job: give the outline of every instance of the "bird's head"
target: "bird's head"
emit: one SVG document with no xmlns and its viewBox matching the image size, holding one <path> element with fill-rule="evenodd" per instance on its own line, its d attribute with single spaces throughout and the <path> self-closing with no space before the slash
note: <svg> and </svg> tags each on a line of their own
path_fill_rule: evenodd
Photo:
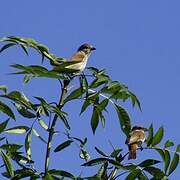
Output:
<svg viewBox="0 0 180 180">
<path fill-rule="evenodd" d="M 96 48 L 89 44 L 86 43 L 82 45 L 78 48 L 77 52 L 78 51 L 82 51 L 87 55 L 89 55 L 92 51 L 96 50 Z"/>
<path fill-rule="evenodd" d="M 132 128 L 132 132 L 133 131 L 137 130 L 148 131 L 148 129 L 143 127 L 144 126 L 135 126 Z"/>
</svg>

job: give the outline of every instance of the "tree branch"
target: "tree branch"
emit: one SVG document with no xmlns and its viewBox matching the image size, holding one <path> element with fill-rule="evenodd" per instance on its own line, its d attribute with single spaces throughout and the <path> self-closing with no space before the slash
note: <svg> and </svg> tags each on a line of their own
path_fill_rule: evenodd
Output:
<svg viewBox="0 0 180 180">
<path fill-rule="evenodd" d="M 55 130 L 55 128 L 58 116 L 56 115 L 58 114 L 55 114 L 51 125 L 49 131 L 47 146 L 46 152 L 45 163 L 45 174 L 47 174 L 49 166 L 50 154 L 52 145 L 52 141 Z M 56 106 L 60 109 L 62 109 L 62 108 L 64 105 L 64 100 L 67 93 L 67 89 L 70 82 L 70 80 L 64 80 L 63 82 L 63 86 L 61 88 L 61 93 L 58 105 Z"/>
</svg>

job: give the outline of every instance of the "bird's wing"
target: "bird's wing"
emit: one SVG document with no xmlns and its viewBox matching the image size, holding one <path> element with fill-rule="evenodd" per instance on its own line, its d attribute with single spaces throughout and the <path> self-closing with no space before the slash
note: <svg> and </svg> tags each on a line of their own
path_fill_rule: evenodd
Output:
<svg viewBox="0 0 180 180">
<path fill-rule="evenodd" d="M 145 136 L 144 132 L 137 131 L 133 131 L 133 133 L 132 131 L 128 140 L 128 144 L 131 144 L 140 142 L 144 141 L 145 137 Z"/>
<path fill-rule="evenodd" d="M 83 62 L 86 57 L 85 53 L 81 52 L 78 52 L 76 53 L 68 60 L 73 61 L 81 61 L 82 60 Z"/>
</svg>

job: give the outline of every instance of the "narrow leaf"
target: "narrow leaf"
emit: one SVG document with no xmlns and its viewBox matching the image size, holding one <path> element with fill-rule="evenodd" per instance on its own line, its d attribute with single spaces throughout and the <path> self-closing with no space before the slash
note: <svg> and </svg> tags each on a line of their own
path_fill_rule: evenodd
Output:
<svg viewBox="0 0 180 180">
<path fill-rule="evenodd" d="M 101 164 L 106 162 L 107 160 L 107 158 L 98 158 L 91 160 L 81 165 L 84 166 L 93 166 Z"/>
<path fill-rule="evenodd" d="M 153 159 L 148 159 L 144 161 L 137 165 L 141 167 L 146 167 L 160 163 L 162 161 L 160 161 Z"/>
<path fill-rule="evenodd" d="M 168 176 L 176 169 L 179 163 L 179 154 L 177 153 L 175 153 L 170 165 L 169 169 Z"/>
<path fill-rule="evenodd" d="M 28 109 L 18 103 L 16 103 L 14 104 L 16 108 L 20 115 L 21 114 L 23 117 L 31 119 L 29 118 L 34 118 L 37 116 L 28 110 L 26 110 Z"/>
<path fill-rule="evenodd" d="M 105 157 L 110 157 L 104 153 L 104 152 L 99 149 L 100 148 L 95 147 L 95 150 L 101 155 Z"/>
<path fill-rule="evenodd" d="M 168 148 L 175 145 L 174 144 L 172 141 L 168 140 L 167 140 L 164 146 L 164 148 Z"/>
<path fill-rule="evenodd" d="M 75 89 L 72 93 L 71 91 L 70 95 L 67 96 L 65 100 L 65 102 L 72 101 L 70 100 L 76 99 L 83 95 L 84 91 L 83 92 L 81 88 L 77 88 L 79 89 Z"/>
<path fill-rule="evenodd" d="M 164 163 L 164 170 L 166 174 L 170 163 L 171 158 L 170 155 L 170 154 L 168 150 L 164 150 L 164 159 L 165 157 L 164 161 L 165 165 Z"/>
<path fill-rule="evenodd" d="M 28 129 L 29 131 L 29 127 L 25 126 L 16 126 L 12 128 L 10 128 L 5 130 L 4 132 L 9 133 L 22 134 L 27 132 Z"/>
<path fill-rule="evenodd" d="M 99 116 L 97 108 L 94 106 L 93 111 L 93 113 L 91 119 L 91 126 L 93 133 L 94 135 L 99 122 Z"/>
<path fill-rule="evenodd" d="M 147 147 L 148 146 L 150 146 L 152 142 L 153 138 L 153 125 L 151 124 L 148 130 L 148 136 L 146 140 Z"/>
<path fill-rule="evenodd" d="M 123 149 L 114 149 L 112 153 L 109 155 L 114 158 L 117 157 L 122 150 Z"/>
<path fill-rule="evenodd" d="M 20 45 L 23 50 L 27 56 L 28 54 L 28 50 L 27 46 L 20 44 L 22 45 Z"/>
<path fill-rule="evenodd" d="M 32 134 L 32 130 L 30 130 L 27 134 L 25 140 L 25 148 L 28 160 L 31 160 L 31 146 Z"/>
<path fill-rule="evenodd" d="M 5 93 L 7 93 L 7 87 L 3 85 L 1 85 L 0 87 L 0 91 L 1 90 Z"/>
<path fill-rule="evenodd" d="M 32 130 L 35 136 L 39 138 L 40 140 L 46 144 L 47 144 L 46 140 L 44 140 L 34 128 Z"/>
<path fill-rule="evenodd" d="M 86 150 L 82 149 L 81 149 L 79 154 L 80 158 L 86 160 L 84 161 L 88 161 L 90 159 L 90 155 L 89 154 Z"/>
<path fill-rule="evenodd" d="M 9 151 L 12 153 L 12 152 L 16 152 L 18 150 L 23 147 L 23 145 L 15 144 L 4 144 L 0 146 L 0 148 L 4 150 Z"/>
<path fill-rule="evenodd" d="M 38 121 L 41 127 L 47 131 L 48 130 L 48 126 L 47 125 L 43 120 L 39 119 Z"/>
<path fill-rule="evenodd" d="M 2 133 L 6 127 L 9 121 L 9 119 L 5 121 L 0 124 L 0 133 Z"/>
<path fill-rule="evenodd" d="M 176 149 L 176 152 L 180 152 L 180 144 L 179 144 Z"/>
<path fill-rule="evenodd" d="M 1 101 L 0 102 L 0 111 L 1 111 L 13 119 L 15 119 L 15 116 L 13 112 L 9 107 L 10 106 L 8 106 Z"/>
<path fill-rule="evenodd" d="M 131 171 L 127 177 L 126 176 L 125 180 L 135 180 L 137 176 L 138 177 L 141 173 L 141 170 L 140 169 L 136 169 L 132 171 Z"/>
<path fill-rule="evenodd" d="M 55 148 L 54 152 L 58 152 L 69 146 L 73 141 L 72 140 L 68 140 L 59 145 Z"/>
<path fill-rule="evenodd" d="M 118 115 L 119 120 L 122 131 L 127 135 L 125 136 L 128 136 L 130 132 L 131 128 L 131 124 L 130 119 L 128 114 L 125 110 L 125 109 L 120 106 L 116 104 L 115 103 L 115 108 Z"/>
<path fill-rule="evenodd" d="M 158 144 L 158 142 L 159 144 L 162 139 L 164 134 L 164 130 L 163 127 L 160 127 L 154 137 L 152 141 L 152 146 L 154 146 Z"/>
<path fill-rule="evenodd" d="M 154 167 L 150 167 L 152 166 L 148 167 L 145 167 L 144 170 L 148 172 L 150 174 L 156 179 L 161 179 L 165 178 L 165 174 L 164 174 L 162 170 L 161 172 L 161 169 Z"/>
<path fill-rule="evenodd" d="M 0 50 L 0 53 L 6 49 L 17 44 L 13 43 L 7 43 L 9 44 L 5 44 Z"/>
<path fill-rule="evenodd" d="M 4 162 L 4 164 L 6 168 L 7 172 L 11 178 L 14 177 L 14 172 L 13 167 L 11 163 L 10 159 L 7 154 L 6 154 L 2 151 L 1 150 L 1 155 Z"/>
<path fill-rule="evenodd" d="M 65 177 L 74 179 L 75 177 L 70 173 L 66 171 L 53 169 L 51 170 L 49 170 L 48 173 L 52 175 Z"/>
</svg>

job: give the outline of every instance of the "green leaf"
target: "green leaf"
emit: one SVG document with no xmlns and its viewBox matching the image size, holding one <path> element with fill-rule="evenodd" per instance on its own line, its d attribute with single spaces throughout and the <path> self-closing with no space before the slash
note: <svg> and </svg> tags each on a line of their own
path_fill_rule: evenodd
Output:
<svg viewBox="0 0 180 180">
<path fill-rule="evenodd" d="M 95 150 L 101 155 L 105 157 L 110 157 L 104 153 L 104 152 L 99 149 L 100 148 L 95 147 Z"/>
<path fill-rule="evenodd" d="M 20 64 L 14 64 L 10 66 L 17 69 L 24 70 L 22 71 L 14 74 L 26 74 L 41 75 L 43 72 L 43 74 L 48 72 L 48 71 L 45 67 L 37 65 L 24 66 Z"/>
<path fill-rule="evenodd" d="M 150 180 L 147 178 L 148 177 L 144 175 L 143 172 L 142 173 L 138 175 L 138 179 L 143 180 Z"/>
<path fill-rule="evenodd" d="M 19 180 L 23 179 L 27 177 L 30 177 L 30 179 L 36 179 L 40 178 L 40 175 L 31 169 L 26 167 L 26 168 L 16 170 L 15 172 L 14 170 L 15 177 L 10 180 Z M 2 174 L 7 177 L 4 173 Z"/>
<path fill-rule="evenodd" d="M 1 111 L 13 119 L 15 119 L 15 116 L 13 112 L 9 107 L 10 106 L 8 106 L 1 101 L 0 102 L 0 111 Z"/>
<path fill-rule="evenodd" d="M 26 45 L 20 44 L 22 45 L 20 45 L 23 50 L 27 56 L 28 54 L 28 49 Z"/>
<path fill-rule="evenodd" d="M 132 171 L 131 171 L 127 177 L 126 176 L 125 180 L 134 180 L 141 174 L 141 170 L 140 169 L 136 169 Z"/>
<path fill-rule="evenodd" d="M 170 155 L 170 154 L 168 150 L 164 150 L 164 164 L 165 162 L 164 169 L 164 170 L 166 174 L 170 163 L 171 158 Z"/>
<path fill-rule="evenodd" d="M 164 146 L 164 148 L 168 148 L 175 145 L 174 144 L 172 141 L 168 140 L 167 140 Z"/>
<path fill-rule="evenodd" d="M 2 85 L 0 86 L 0 90 L 1 90 L 5 93 L 7 93 L 7 86 Z"/>
<path fill-rule="evenodd" d="M 85 100 L 82 106 L 81 110 L 80 115 L 86 110 L 89 105 L 91 105 L 91 102 L 89 100 Z"/>
<path fill-rule="evenodd" d="M 105 125 L 106 121 L 105 117 L 102 113 L 101 111 L 99 114 L 99 115 L 103 129 L 104 127 L 105 129 Z"/>
<path fill-rule="evenodd" d="M 86 150 L 82 149 L 81 149 L 79 154 L 80 158 L 86 160 L 87 162 L 90 158 L 90 155 L 89 154 Z"/>
<path fill-rule="evenodd" d="M 26 109 L 28 108 L 26 108 L 20 104 L 18 103 L 16 103 L 14 104 L 16 108 L 20 115 L 21 114 L 23 117 L 28 118 L 34 118 L 37 116 L 31 112 Z"/>
<path fill-rule="evenodd" d="M 51 170 L 49 170 L 48 173 L 52 175 L 65 177 L 74 179 L 75 177 L 70 173 L 66 171 L 53 169 Z"/>
<path fill-rule="evenodd" d="M 11 178 L 14 177 L 14 172 L 13 167 L 11 163 L 10 159 L 7 154 L 6 154 L 2 151 L 1 150 L 1 155 L 5 166 L 6 168 L 7 173 L 8 173 Z"/>
<path fill-rule="evenodd" d="M 13 101 L 23 105 L 28 108 L 31 109 L 32 109 L 32 104 L 29 100 L 24 94 L 17 91 L 13 91 L 8 94 L 2 95 L 0 95 L 0 97 L 2 97 L 7 98 Z"/>
<path fill-rule="evenodd" d="M 164 130 L 163 127 L 160 127 L 154 137 L 152 141 L 152 146 L 154 146 L 158 144 L 158 142 L 159 144 L 162 139 L 164 134 Z"/>
<path fill-rule="evenodd" d="M 0 53 L 4 51 L 6 49 L 15 45 L 17 44 L 13 43 L 9 43 L 7 44 L 6 44 L 0 49 Z"/>
<path fill-rule="evenodd" d="M 56 114 L 62 121 L 66 127 L 66 128 L 70 130 L 70 125 L 69 124 L 66 115 L 67 117 L 67 113 L 64 112 L 58 109 L 60 108 L 56 107 L 51 106 L 51 107 L 54 113 L 55 111 Z"/>
<path fill-rule="evenodd" d="M 176 169 L 179 163 L 179 154 L 177 153 L 175 153 L 170 165 L 169 169 L 168 176 Z"/>
<path fill-rule="evenodd" d="M 114 158 L 117 157 L 122 150 L 123 149 L 114 149 L 112 153 L 109 155 Z"/>
<path fill-rule="evenodd" d="M 57 66 L 52 70 L 52 72 L 65 73 L 75 73 L 80 71 L 76 69 L 73 69 L 73 65 L 80 63 L 82 61 L 65 61 L 67 62 L 63 62 Z"/>
<path fill-rule="evenodd" d="M 12 128 L 10 128 L 5 130 L 4 132 L 9 133 L 21 134 L 26 133 L 29 129 L 29 127 L 25 126 L 16 126 Z"/>
<path fill-rule="evenodd" d="M 34 77 L 36 76 L 30 75 L 25 75 L 23 79 L 24 84 L 26 84 Z"/>
<path fill-rule="evenodd" d="M 147 147 L 148 146 L 150 146 L 152 142 L 153 138 L 153 125 L 151 124 L 148 130 L 148 136 L 146 140 Z"/>
<path fill-rule="evenodd" d="M 93 133 L 94 135 L 99 122 L 99 114 L 97 109 L 96 106 L 94 106 L 92 115 L 91 120 L 91 126 Z"/>
<path fill-rule="evenodd" d="M 176 152 L 180 152 L 180 144 L 179 144 L 176 149 Z"/>
<path fill-rule="evenodd" d="M 108 163 L 106 161 L 100 168 L 98 171 L 97 175 L 95 176 L 101 179 L 105 179 L 107 174 Z"/>
<path fill-rule="evenodd" d="M 106 162 L 107 160 L 107 158 L 97 158 L 92 160 L 91 160 L 81 165 L 82 166 L 93 166 L 101 164 Z"/>
<path fill-rule="evenodd" d="M 49 50 L 48 47 L 42 44 L 38 44 L 37 47 L 39 50 L 43 52 L 43 51 L 48 53 Z"/>
<path fill-rule="evenodd" d="M 107 110 L 105 108 L 107 107 L 109 100 L 110 99 L 105 99 L 101 101 L 97 107 L 99 111 Z"/>
<path fill-rule="evenodd" d="M 101 75 L 99 76 L 91 83 L 90 88 L 98 88 L 96 87 L 103 85 L 101 84 L 106 84 L 108 82 L 109 78 L 109 77 L 105 75 Z"/>
<path fill-rule="evenodd" d="M 54 152 L 58 152 L 62 150 L 70 145 L 72 145 L 70 144 L 74 141 L 70 140 L 68 140 L 59 145 L 55 148 Z"/>
<path fill-rule="evenodd" d="M 31 160 L 31 147 L 32 133 L 32 128 L 27 134 L 25 140 L 25 149 L 28 160 Z"/>
<path fill-rule="evenodd" d="M 71 94 L 67 96 L 65 100 L 65 103 L 74 99 L 76 99 L 83 95 L 84 91 L 83 92 L 81 88 L 77 88 L 79 89 L 76 89 L 70 93 Z"/>
<path fill-rule="evenodd" d="M 46 144 L 47 144 L 46 139 L 45 141 L 33 127 L 32 131 L 36 137 L 37 137 L 43 142 Z"/>
<path fill-rule="evenodd" d="M 39 119 L 38 121 L 41 127 L 47 131 L 48 130 L 48 126 L 47 125 L 43 120 Z"/>
<path fill-rule="evenodd" d="M 2 133 L 6 127 L 9 121 L 9 119 L 5 121 L 0 124 L 0 133 Z"/>
<path fill-rule="evenodd" d="M 24 146 L 17 144 L 4 144 L 0 146 L 1 149 L 12 152 L 15 152 Z"/>
<path fill-rule="evenodd" d="M 45 180 L 54 180 L 54 178 L 48 173 L 45 175 L 46 176 L 41 179 Z"/>
<path fill-rule="evenodd" d="M 140 102 L 136 96 L 136 95 L 131 92 L 130 95 L 133 107 L 137 104 L 138 108 L 142 111 Z"/>
<path fill-rule="evenodd" d="M 162 161 L 160 161 L 153 159 L 148 159 L 146 160 L 145 160 L 139 164 L 137 165 L 141 167 L 146 167 L 160 163 Z"/>
<path fill-rule="evenodd" d="M 147 172 L 152 175 L 155 179 L 162 179 L 166 176 L 165 175 L 163 172 L 163 170 L 162 172 L 159 168 L 153 167 L 152 167 L 148 166 L 150 167 L 146 167 L 142 170 L 148 171 Z"/>
<path fill-rule="evenodd" d="M 88 82 L 86 78 L 86 76 L 82 75 L 84 76 L 80 76 L 79 81 L 80 79 L 80 86 L 82 90 L 83 91 L 87 91 L 88 89 Z"/>
<path fill-rule="evenodd" d="M 128 114 L 125 110 L 125 109 L 120 106 L 116 104 L 115 103 L 115 108 L 118 115 L 119 120 L 122 131 L 127 135 L 125 136 L 129 136 L 129 135 L 131 128 L 131 124 L 130 119 Z"/>
<path fill-rule="evenodd" d="M 164 162 L 165 162 L 165 154 L 163 149 L 155 147 L 156 148 L 152 148 L 154 149 L 159 153 Z"/>
<path fill-rule="evenodd" d="M 27 164 L 31 163 L 35 163 L 33 162 L 35 161 L 29 160 L 25 157 L 21 155 L 21 152 L 11 152 L 11 158 L 16 161 L 22 164 L 26 164 L 29 163 Z"/>
</svg>

